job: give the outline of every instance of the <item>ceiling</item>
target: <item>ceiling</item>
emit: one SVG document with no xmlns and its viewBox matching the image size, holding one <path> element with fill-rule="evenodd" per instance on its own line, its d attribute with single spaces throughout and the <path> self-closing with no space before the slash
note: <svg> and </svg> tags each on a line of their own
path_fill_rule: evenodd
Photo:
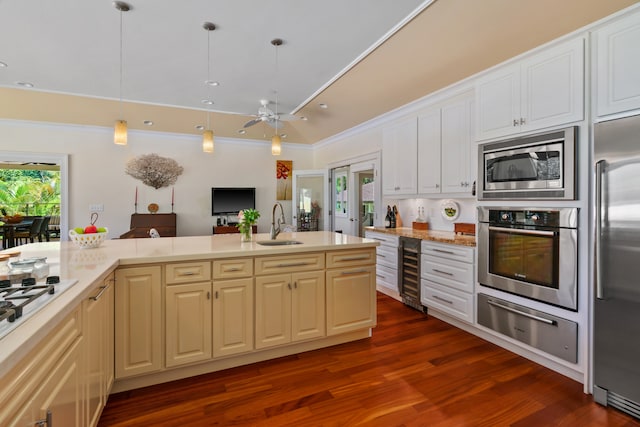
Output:
<svg viewBox="0 0 640 427">
<path fill-rule="evenodd" d="M 123 13 L 122 106 L 120 102 L 120 13 L 109 0 L 0 0 L 0 61 L 8 66 L 0 68 L 0 118 L 110 127 L 122 115 L 131 128 L 198 135 L 197 125 L 206 124 L 207 108 L 211 109 L 211 126 L 217 136 L 257 139 L 269 139 L 275 130 L 263 124 L 251 126 L 244 135 L 237 133 L 258 109 L 261 99 L 278 100 L 278 111 L 308 119 L 289 122 L 279 131 L 287 134 L 286 142 L 315 143 L 366 121 L 633 4 L 635 0 L 485 0 L 481 1 L 461 0 L 261 0 L 183 0 L 177 3 L 159 0 L 130 0 L 131 11 Z M 209 77 L 221 84 L 217 87 L 207 86 L 207 41 L 211 41 Z M 217 29 L 209 33 L 201 27 L 206 20 L 215 24 Z M 270 42 L 275 37 L 285 41 L 277 50 Z M 17 82 L 33 82 L 34 88 L 20 87 Z M 143 125 L 144 120 L 154 121 L 152 126 Z M 209 108 L 201 101 L 213 100 Z"/>
</svg>

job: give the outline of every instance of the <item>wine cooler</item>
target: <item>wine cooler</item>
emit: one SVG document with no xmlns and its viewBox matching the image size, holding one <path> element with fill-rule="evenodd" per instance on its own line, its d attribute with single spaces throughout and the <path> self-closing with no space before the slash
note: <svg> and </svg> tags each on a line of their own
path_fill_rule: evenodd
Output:
<svg viewBox="0 0 640 427">
<path fill-rule="evenodd" d="M 420 296 L 420 256 L 421 240 L 419 239 L 404 237 L 400 237 L 399 248 L 399 288 L 401 297 L 404 304 L 420 311 L 426 312 L 426 307 L 422 307 Z"/>
</svg>

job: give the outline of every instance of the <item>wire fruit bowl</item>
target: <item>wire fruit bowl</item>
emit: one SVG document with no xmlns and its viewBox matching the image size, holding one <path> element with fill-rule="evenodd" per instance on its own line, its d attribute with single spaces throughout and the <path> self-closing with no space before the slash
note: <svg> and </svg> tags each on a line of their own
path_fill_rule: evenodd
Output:
<svg viewBox="0 0 640 427">
<path fill-rule="evenodd" d="M 109 229 L 105 228 L 105 232 L 92 233 L 80 234 L 73 230 L 69 230 L 69 234 L 70 240 L 74 242 L 78 246 L 83 249 L 95 248 L 99 246 L 106 238 L 108 234 L 108 230 Z"/>
</svg>

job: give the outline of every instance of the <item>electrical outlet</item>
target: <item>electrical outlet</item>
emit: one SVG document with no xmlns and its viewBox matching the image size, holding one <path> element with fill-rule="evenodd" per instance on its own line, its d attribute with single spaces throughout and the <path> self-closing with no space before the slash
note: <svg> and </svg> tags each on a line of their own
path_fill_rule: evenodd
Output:
<svg viewBox="0 0 640 427">
<path fill-rule="evenodd" d="M 90 204 L 89 207 L 89 211 L 92 212 L 103 212 L 104 210 L 104 205 L 102 204 Z"/>
</svg>

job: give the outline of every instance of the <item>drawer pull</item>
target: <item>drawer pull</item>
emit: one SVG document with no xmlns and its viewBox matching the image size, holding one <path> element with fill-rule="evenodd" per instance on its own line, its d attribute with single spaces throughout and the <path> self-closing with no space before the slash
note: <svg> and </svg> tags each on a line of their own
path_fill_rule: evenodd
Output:
<svg viewBox="0 0 640 427">
<path fill-rule="evenodd" d="M 296 263 L 285 263 L 277 264 L 277 267 L 292 267 L 310 265 L 310 263 L 306 262 L 298 262 Z"/>
<path fill-rule="evenodd" d="M 550 325 L 554 326 L 558 323 L 556 321 L 548 319 L 538 316 L 525 312 L 506 306 L 488 299 L 487 301 L 488 304 L 498 308 L 500 308 L 515 314 Z"/>
<path fill-rule="evenodd" d="M 350 261 L 361 260 L 365 260 L 369 259 L 369 256 L 354 256 L 352 257 L 347 257 L 338 259 L 338 261 Z"/>
<path fill-rule="evenodd" d="M 92 295 L 89 299 L 93 301 L 97 301 L 101 298 L 102 294 L 106 291 L 109 286 L 107 284 L 106 286 L 102 286 L 101 285 L 100 290 L 97 295 L 93 296 Z"/>
<path fill-rule="evenodd" d="M 449 272 L 443 271 L 436 269 L 432 269 L 433 272 L 434 270 L 434 272 L 450 276 L 454 276 L 454 274 Z"/>
<path fill-rule="evenodd" d="M 433 251 L 447 254 L 452 255 L 456 255 L 455 252 L 434 248 Z"/>
<path fill-rule="evenodd" d="M 240 271 L 240 268 L 236 267 L 232 267 L 230 268 L 226 268 L 225 267 L 224 272 L 233 272 Z"/>
<path fill-rule="evenodd" d="M 450 305 L 452 305 L 454 304 L 453 301 L 448 300 L 440 297 L 436 295 L 432 295 L 432 299 L 433 298 L 442 302 L 446 303 Z"/>
<path fill-rule="evenodd" d="M 366 270 L 362 269 L 364 270 L 359 270 L 349 271 L 341 272 L 341 275 L 350 275 L 364 273 L 368 272 L 368 270 Z"/>
<path fill-rule="evenodd" d="M 385 278 L 386 276 L 380 274 L 376 274 L 376 276 L 381 278 Z"/>
<path fill-rule="evenodd" d="M 377 254 L 377 256 L 382 258 L 386 258 L 386 256 L 381 254 Z"/>
<path fill-rule="evenodd" d="M 195 272 L 191 271 L 185 271 L 187 272 L 182 272 L 177 275 L 181 276 L 192 276 L 196 274 Z"/>
</svg>

